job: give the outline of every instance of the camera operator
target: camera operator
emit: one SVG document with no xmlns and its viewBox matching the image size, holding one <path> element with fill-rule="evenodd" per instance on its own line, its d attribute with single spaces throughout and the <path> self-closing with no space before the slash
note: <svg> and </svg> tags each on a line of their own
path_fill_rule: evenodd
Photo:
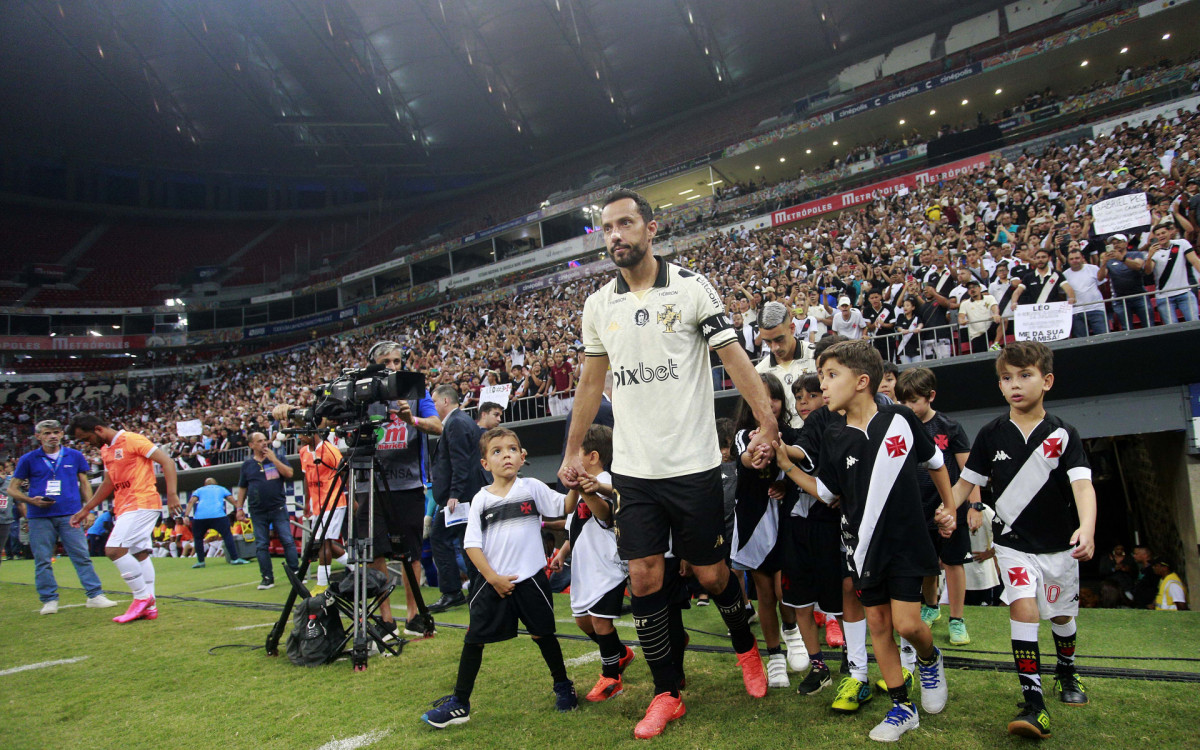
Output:
<svg viewBox="0 0 1200 750">
<path fill-rule="evenodd" d="M 421 400 L 373 404 L 368 407 L 368 415 L 373 421 L 378 420 L 376 458 L 383 472 L 382 483 L 385 492 L 376 491 L 373 568 L 387 574 L 387 559 L 395 554 L 406 553 L 415 577 L 420 582 L 422 545 L 425 513 L 425 482 L 428 475 L 427 459 L 428 445 L 425 434 L 440 435 L 443 427 L 427 388 Z M 403 347 L 395 341 L 380 341 L 369 350 L 368 359 L 393 371 L 403 371 L 405 355 Z M 413 588 L 404 580 L 407 610 L 405 632 L 410 635 L 421 635 L 434 624 L 421 622 Z M 368 528 L 368 505 L 362 501 L 369 489 L 364 477 L 359 477 L 357 485 L 356 534 L 365 535 Z M 390 602 L 385 600 L 379 610 L 385 623 L 394 623 Z"/>
</svg>

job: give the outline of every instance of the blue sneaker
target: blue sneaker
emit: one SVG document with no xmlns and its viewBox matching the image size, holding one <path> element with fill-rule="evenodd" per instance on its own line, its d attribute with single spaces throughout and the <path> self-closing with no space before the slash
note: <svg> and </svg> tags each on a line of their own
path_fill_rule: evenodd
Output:
<svg viewBox="0 0 1200 750">
<path fill-rule="evenodd" d="M 434 702 L 432 709 L 421 715 L 421 720 L 434 728 L 443 729 L 453 724 L 462 724 L 469 721 L 469 703 L 462 702 L 452 694 L 443 697 Z"/>
<path fill-rule="evenodd" d="M 578 698 L 572 681 L 567 680 L 554 683 L 553 689 L 556 696 L 555 707 L 557 711 L 564 712 L 575 710 L 578 706 Z"/>
<path fill-rule="evenodd" d="M 229 564 L 234 565 L 243 565 L 248 564 L 248 560 L 237 558 L 233 558 L 228 561 Z"/>
</svg>

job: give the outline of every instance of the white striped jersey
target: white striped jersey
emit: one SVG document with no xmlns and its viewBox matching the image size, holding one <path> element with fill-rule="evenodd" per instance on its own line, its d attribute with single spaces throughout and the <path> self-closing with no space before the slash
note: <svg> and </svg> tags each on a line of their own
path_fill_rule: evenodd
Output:
<svg viewBox="0 0 1200 750">
<path fill-rule="evenodd" d="M 939 574 L 937 556 L 927 530 L 917 472 L 926 468 L 937 469 L 944 465 L 943 456 L 910 409 L 899 405 L 880 406 L 865 431 L 842 422 L 831 423 L 823 436 L 817 480 L 820 500 L 828 504 L 840 499 L 842 539 L 848 567 L 855 576 L 858 589 L 871 588 L 897 576 L 922 576 Z"/>
<path fill-rule="evenodd" d="M 1035 427 L 1027 438 L 1006 413 L 980 428 L 961 477 L 980 487 L 991 486 L 996 514 L 993 524 L 995 543 L 1028 553 L 1051 553 L 1071 549 L 1070 538 L 1079 525 L 1071 484 L 1072 480 L 1091 479 L 1091 470 L 1080 438 L 1074 427 L 1049 414 Z"/>
<path fill-rule="evenodd" d="M 518 476 L 505 496 L 501 497 L 484 487 L 472 498 L 463 544 L 464 549 L 480 548 L 493 570 L 500 575 L 516 575 L 519 582 L 533 576 L 546 566 L 541 533 L 542 517 L 561 518 L 565 513 L 565 495 L 556 492 L 539 480 Z"/>
</svg>

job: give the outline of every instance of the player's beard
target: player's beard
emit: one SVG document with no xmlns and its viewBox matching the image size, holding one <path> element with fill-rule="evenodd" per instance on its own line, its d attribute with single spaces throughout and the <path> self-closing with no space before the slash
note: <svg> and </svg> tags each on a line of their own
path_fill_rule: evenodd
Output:
<svg viewBox="0 0 1200 750">
<path fill-rule="evenodd" d="M 620 268 L 633 267 L 639 264 L 646 254 L 646 246 L 640 243 L 630 242 L 626 243 L 628 247 L 625 255 L 619 258 L 616 253 L 609 251 L 615 265 Z"/>
</svg>

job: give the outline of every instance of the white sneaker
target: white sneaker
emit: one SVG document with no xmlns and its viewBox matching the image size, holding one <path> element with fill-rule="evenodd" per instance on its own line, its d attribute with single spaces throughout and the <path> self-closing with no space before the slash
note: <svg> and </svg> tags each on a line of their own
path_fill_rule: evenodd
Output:
<svg viewBox="0 0 1200 750">
<path fill-rule="evenodd" d="M 921 709 L 933 715 L 939 713 L 944 709 L 948 699 L 948 690 L 943 659 L 941 651 L 936 649 L 936 661 L 932 664 L 927 666 L 922 664 L 918 660 L 918 670 L 917 675 L 921 685 Z"/>
<path fill-rule="evenodd" d="M 44 603 L 40 611 L 41 616 L 42 615 L 54 614 L 58 612 L 58 600 L 51 600 Z"/>
<path fill-rule="evenodd" d="M 86 603 L 86 607 L 91 608 L 106 608 L 118 606 L 118 602 L 108 599 L 105 595 L 101 594 L 94 597 L 88 598 Z"/>
<path fill-rule="evenodd" d="M 883 742 L 896 742 L 906 732 L 919 726 L 919 719 L 916 711 L 912 704 L 893 704 L 892 708 L 882 722 L 872 729 L 869 735 L 870 739 Z"/>
<path fill-rule="evenodd" d="M 803 673 L 810 667 L 810 659 L 798 626 L 790 631 L 784 630 L 781 635 L 786 647 L 787 670 L 794 673 Z"/>
<path fill-rule="evenodd" d="M 772 654 L 768 656 L 766 668 L 769 688 L 789 688 L 790 684 L 787 672 L 787 666 L 784 654 Z"/>
</svg>

